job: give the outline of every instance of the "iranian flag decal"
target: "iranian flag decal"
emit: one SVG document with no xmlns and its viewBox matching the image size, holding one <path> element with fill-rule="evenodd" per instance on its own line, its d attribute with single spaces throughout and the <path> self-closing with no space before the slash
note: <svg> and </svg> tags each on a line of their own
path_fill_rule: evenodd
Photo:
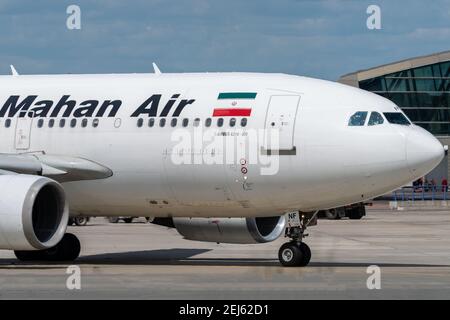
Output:
<svg viewBox="0 0 450 320">
<path fill-rule="evenodd" d="M 222 104 L 222 107 L 215 108 L 213 112 L 213 117 L 229 117 L 233 116 L 238 117 L 247 117 L 251 115 L 252 108 L 251 107 L 252 102 L 255 100 L 257 93 L 251 92 L 223 92 L 218 95 L 218 103 Z"/>
</svg>

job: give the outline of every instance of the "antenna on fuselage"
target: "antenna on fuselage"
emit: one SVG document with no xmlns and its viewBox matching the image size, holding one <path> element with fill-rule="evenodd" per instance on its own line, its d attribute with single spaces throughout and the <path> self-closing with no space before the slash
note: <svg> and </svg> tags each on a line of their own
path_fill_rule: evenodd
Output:
<svg viewBox="0 0 450 320">
<path fill-rule="evenodd" d="M 16 70 L 14 66 L 12 65 L 10 65 L 12 76 L 18 76 L 19 74 Z"/>
<path fill-rule="evenodd" d="M 157 75 L 161 75 L 162 73 L 156 64 L 156 63 L 153 62 L 152 65 L 153 65 L 154 73 Z"/>
</svg>

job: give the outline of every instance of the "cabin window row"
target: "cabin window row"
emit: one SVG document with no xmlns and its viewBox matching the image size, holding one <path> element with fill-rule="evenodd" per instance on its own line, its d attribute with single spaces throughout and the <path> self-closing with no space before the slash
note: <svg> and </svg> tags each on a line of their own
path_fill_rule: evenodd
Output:
<svg viewBox="0 0 450 320">
<path fill-rule="evenodd" d="M 60 119 L 58 120 L 54 119 L 50 119 L 47 121 L 47 125 L 49 128 L 58 127 L 63 128 L 67 125 L 71 127 L 71 128 L 75 128 L 76 127 L 78 123 L 80 123 L 81 127 L 86 128 L 89 124 L 89 120 L 87 119 L 83 119 L 79 122 L 78 121 L 77 119 L 71 119 L 70 121 L 65 119 Z M 45 124 L 45 123 L 44 119 L 41 119 L 37 120 L 37 127 L 39 128 L 43 128 Z M 10 128 L 12 124 L 12 120 L 10 119 L 6 119 L 4 123 L 4 127 L 6 128 Z M 99 123 L 99 119 L 96 118 L 92 120 L 91 126 L 95 128 L 98 127 Z"/>
<path fill-rule="evenodd" d="M 189 118 L 185 118 L 180 121 L 178 118 L 173 118 L 169 121 L 165 118 L 160 118 L 158 123 L 159 127 L 164 127 L 170 124 L 171 127 L 176 127 L 180 122 L 182 127 L 188 127 L 190 122 Z M 204 120 L 204 127 L 211 127 L 213 124 L 213 118 L 208 118 Z M 149 127 L 154 127 L 156 124 L 156 118 L 149 118 L 146 125 Z M 218 127 L 223 127 L 225 123 L 224 118 L 217 118 L 215 125 Z M 230 127 L 235 127 L 238 122 L 236 118 L 230 118 L 228 123 Z M 192 121 L 194 127 L 199 127 L 202 122 L 200 118 L 197 118 Z M 247 118 L 242 118 L 239 123 L 241 127 L 247 127 Z M 137 121 L 137 127 L 144 127 L 144 119 L 140 117 Z"/>
<path fill-rule="evenodd" d="M 47 123 L 47 127 L 52 128 L 58 126 L 58 127 L 63 128 L 67 125 L 73 128 L 77 127 L 78 121 L 77 119 L 71 119 L 70 121 L 65 119 L 61 119 L 57 120 L 53 119 L 49 119 Z M 89 124 L 89 120 L 87 119 L 82 119 L 80 122 L 81 127 L 86 128 Z M 39 128 L 43 128 L 45 124 L 45 123 L 44 119 L 39 119 L 37 123 L 37 127 Z M 97 118 L 92 120 L 91 126 L 95 128 L 98 127 L 99 123 L 99 118 L 98 120 Z"/>
</svg>

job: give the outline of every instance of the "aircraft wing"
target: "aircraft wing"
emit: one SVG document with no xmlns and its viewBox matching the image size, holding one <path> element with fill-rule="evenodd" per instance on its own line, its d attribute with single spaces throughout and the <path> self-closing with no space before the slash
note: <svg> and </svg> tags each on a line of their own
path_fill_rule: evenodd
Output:
<svg viewBox="0 0 450 320">
<path fill-rule="evenodd" d="M 26 174 L 46 176 L 59 182 L 102 179 L 112 176 L 112 171 L 108 168 L 95 162 L 83 158 L 58 155 L 48 155 L 43 153 L 29 154 L 0 154 L 0 175 L 9 174 Z"/>
</svg>

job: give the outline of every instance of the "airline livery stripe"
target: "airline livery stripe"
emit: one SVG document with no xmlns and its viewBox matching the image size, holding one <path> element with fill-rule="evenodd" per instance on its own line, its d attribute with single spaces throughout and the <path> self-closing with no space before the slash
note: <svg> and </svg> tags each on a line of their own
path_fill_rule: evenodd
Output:
<svg viewBox="0 0 450 320">
<path fill-rule="evenodd" d="M 226 99 L 255 99 L 257 94 L 258 93 L 246 92 L 223 92 L 225 93 L 220 93 L 218 97 L 219 100 Z"/>
<path fill-rule="evenodd" d="M 216 108 L 215 110 L 214 108 L 213 116 L 216 117 L 236 116 L 237 117 L 241 116 L 244 117 L 250 116 L 252 109 L 250 108 L 240 108 L 238 109 L 234 108 Z"/>
</svg>

